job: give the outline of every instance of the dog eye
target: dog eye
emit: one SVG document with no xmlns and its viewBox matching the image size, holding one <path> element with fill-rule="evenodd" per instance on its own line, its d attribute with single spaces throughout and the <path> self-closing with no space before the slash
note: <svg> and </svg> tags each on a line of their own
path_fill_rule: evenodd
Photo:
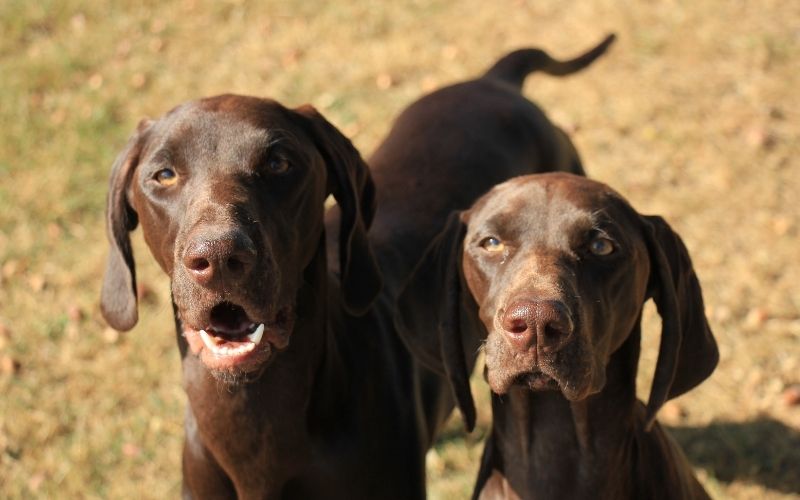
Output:
<svg viewBox="0 0 800 500">
<path fill-rule="evenodd" d="M 177 173 L 173 170 L 169 168 L 165 168 L 156 172 L 153 177 L 160 185 L 165 186 L 169 186 L 173 185 L 177 182 L 178 178 Z"/>
<path fill-rule="evenodd" d="M 606 238 L 602 237 L 596 237 L 590 242 L 589 247 L 590 252 L 595 255 L 600 256 L 606 256 L 612 253 L 615 249 L 614 245 L 612 241 Z"/>
<path fill-rule="evenodd" d="M 480 245 L 481 247 L 490 252 L 502 252 L 505 248 L 505 244 L 495 237 L 488 237 L 481 240 Z"/>
<path fill-rule="evenodd" d="M 289 161 L 285 158 L 281 157 L 274 157 L 269 159 L 267 163 L 267 167 L 268 171 L 272 174 L 283 174 L 287 172 L 291 169 L 291 165 Z"/>
</svg>

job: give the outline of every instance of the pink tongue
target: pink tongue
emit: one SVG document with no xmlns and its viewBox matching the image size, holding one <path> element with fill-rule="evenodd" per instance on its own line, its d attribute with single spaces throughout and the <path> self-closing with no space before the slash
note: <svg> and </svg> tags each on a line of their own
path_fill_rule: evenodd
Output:
<svg viewBox="0 0 800 500">
<path fill-rule="evenodd" d="M 248 331 L 245 329 L 243 329 L 234 333 L 221 332 L 213 328 L 210 333 L 212 337 L 220 343 L 231 344 L 243 343 L 243 342 L 247 341 L 247 337 Z"/>
</svg>

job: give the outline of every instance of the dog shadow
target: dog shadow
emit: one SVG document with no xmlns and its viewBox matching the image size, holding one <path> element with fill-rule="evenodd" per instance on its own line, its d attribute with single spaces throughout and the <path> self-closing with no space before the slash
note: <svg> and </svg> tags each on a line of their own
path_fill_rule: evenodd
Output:
<svg viewBox="0 0 800 500">
<path fill-rule="evenodd" d="M 738 480 L 761 484 L 767 488 L 787 493 L 800 493 L 800 432 L 776 420 L 768 418 L 761 418 L 747 422 L 715 422 L 703 427 L 667 427 L 671 435 L 677 440 L 693 465 L 704 468 L 718 480 L 728 483 Z"/>
</svg>

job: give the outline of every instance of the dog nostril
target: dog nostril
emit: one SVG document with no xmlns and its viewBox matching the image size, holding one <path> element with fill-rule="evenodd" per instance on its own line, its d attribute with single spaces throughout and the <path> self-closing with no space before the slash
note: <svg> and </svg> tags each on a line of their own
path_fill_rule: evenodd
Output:
<svg viewBox="0 0 800 500">
<path fill-rule="evenodd" d="M 228 259 L 227 263 L 227 267 L 229 271 L 233 274 L 239 274 L 243 273 L 245 267 L 244 263 L 237 259 L 232 257 Z"/>
<path fill-rule="evenodd" d="M 210 267 L 210 263 L 207 259 L 203 258 L 195 258 L 190 261 L 188 266 L 190 270 L 198 272 L 204 271 Z"/>
<path fill-rule="evenodd" d="M 524 320 L 520 319 L 515 319 L 508 323 L 504 328 L 510 333 L 515 334 L 519 334 L 523 333 L 528 330 L 528 325 Z"/>
<path fill-rule="evenodd" d="M 544 330 L 545 337 L 546 336 L 552 338 L 558 337 L 562 335 L 563 335 L 563 331 L 551 324 L 547 324 Z"/>
</svg>

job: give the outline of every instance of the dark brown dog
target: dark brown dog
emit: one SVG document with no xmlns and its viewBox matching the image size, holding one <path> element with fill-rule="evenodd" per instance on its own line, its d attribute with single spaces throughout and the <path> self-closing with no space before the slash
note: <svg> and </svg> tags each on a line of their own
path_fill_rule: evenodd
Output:
<svg viewBox="0 0 800 500">
<path fill-rule="evenodd" d="M 108 204 L 108 230 L 111 247 L 101 301 L 105 317 L 116 329 L 130 329 L 137 321 L 135 272 L 129 234 L 139 222 L 153 255 L 170 278 L 188 402 L 183 462 L 185 498 L 416 498 L 424 494 L 424 449 L 418 436 L 429 434 L 418 423 L 427 421 L 415 392 L 419 390 L 408 355 L 391 329 L 373 328 L 375 317 L 345 318 L 342 309 L 356 314 L 367 310 L 380 289 L 380 279 L 365 234 L 374 210 L 374 189 L 366 166 L 348 140 L 311 108 L 287 109 L 273 101 L 228 95 L 183 104 L 155 122 L 143 122 L 113 166 Z M 341 290 L 328 284 L 323 216 L 324 200 L 332 192 L 342 209 L 340 233 Z"/>
<path fill-rule="evenodd" d="M 693 388 L 710 375 L 719 359 L 716 344 L 706 321 L 700 287 L 684 244 L 661 217 L 640 216 L 622 197 L 603 184 L 570 174 L 544 174 L 520 177 L 499 185 L 452 221 L 425 259 L 445 267 L 460 267 L 468 294 L 478 306 L 467 313 L 478 315 L 485 337 L 486 377 L 493 392 L 493 429 L 485 449 L 475 493 L 475 498 L 708 498 L 681 451 L 654 421 L 661 404 Z M 647 408 L 636 400 L 635 384 L 639 352 L 641 307 L 652 296 L 664 323 L 660 351 Z M 409 290 L 434 286 L 424 273 L 415 275 L 399 301 L 409 300 Z M 459 291 L 439 289 L 443 302 Z M 441 329 L 441 335 L 462 335 L 457 328 Z M 441 345 L 457 342 L 440 338 Z M 443 317 L 445 325 L 454 321 Z"/>
<path fill-rule="evenodd" d="M 556 61 L 540 49 L 524 49 L 513 52 L 501 59 L 480 78 L 444 88 L 422 98 L 403 112 L 370 161 L 379 196 L 379 206 L 370 237 L 384 275 L 388 296 L 396 297 L 411 272 L 452 211 L 466 208 L 491 187 L 514 176 L 532 172 L 563 171 L 582 174 L 583 170 L 577 152 L 565 133 L 553 125 L 540 109 L 521 95 L 520 88 L 528 73 L 539 71 L 558 76 L 568 75 L 586 67 L 604 53 L 615 37 L 611 35 L 585 54 L 565 62 Z M 422 343 L 416 338 L 437 327 L 435 305 L 450 306 L 432 294 L 436 287 L 422 287 L 407 295 L 397 329 L 417 360 L 429 369 L 453 379 L 453 394 L 470 430 L 474 427 L 475 412 L 467 381 L 477 354 L 477 338 L 464 341 L 465 355 L 441 358 L 441 350 L 461 351 L 461 337 L 444 337 L 455 345 L 443 346 L 432 336 Z M 429 269 L 431 280 L 452 280 L 453 269 Z M 463 320 L 470 321 L 472 316 L 466 313 Z"/>
</svg>

